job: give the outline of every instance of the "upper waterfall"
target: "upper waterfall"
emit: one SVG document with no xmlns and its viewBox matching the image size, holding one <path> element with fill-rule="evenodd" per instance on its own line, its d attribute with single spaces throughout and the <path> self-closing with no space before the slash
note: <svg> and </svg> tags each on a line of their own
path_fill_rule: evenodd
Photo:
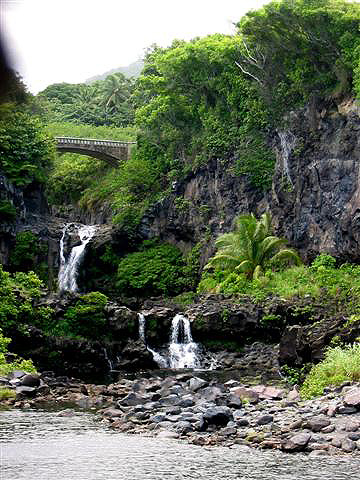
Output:
<svg viewBox="0 0 360 480">
<path fill-rule="evenodd" d="M 86 246 L 94 235 L 96 231 L 97 227 L 93 225 L 79 225 L 71 223 L 72 224 L 65 224 L 60 242 L 60 267 L 58 277 L 58 285 L 60 291 L 70 291 L 75 292 L 78 290 L 77 279 L 79 267 L 83 258 Z M 81 244 L 74 246 L 71 250 L 70 254 L 66 255 L 64 250 L 65 240 L 71 226 L 75 226 L 78 230 L 77 231 Z"/>
</svg>

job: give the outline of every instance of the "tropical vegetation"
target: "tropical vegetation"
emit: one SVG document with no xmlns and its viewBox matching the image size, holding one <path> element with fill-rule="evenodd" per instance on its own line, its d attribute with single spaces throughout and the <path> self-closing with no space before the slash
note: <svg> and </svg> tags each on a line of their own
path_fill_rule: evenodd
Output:
<svg viewBox="0 0 360 480">
<path fill-rule="evenodd" d="M 293 249 L 285 248 L 286 239 L 272 235 L 271 216 L 268 212 L 265 212 L 258 221 L 253 214 L 244 214 L 237 217 L 235 221 L 235 231 L 221 235 L 215 242 L 218 251 L 210 260 L 204 269 L 212 269 L 224 271 L 242 273 L 249 279 L 256 279 L 263 275 L 265 268 L 277 263 L 286 262 L 290 262 L 300 264 L 301 260 L 298 254 Z"/>
<path fill-rule="evenodd" d="M 332 385 L 338 386 L 348 381 L 353 381 L 358 382 L 360 379 L 360 343 L 353 344 L 341 347 L 337 346 L 327 350 L 324 360 L 312 367 L 301 388 L 301 393 L 304 398 L 310 398 L 314 396 L 321 395 L 324 391 L 325 387 Z"/>
</svg>

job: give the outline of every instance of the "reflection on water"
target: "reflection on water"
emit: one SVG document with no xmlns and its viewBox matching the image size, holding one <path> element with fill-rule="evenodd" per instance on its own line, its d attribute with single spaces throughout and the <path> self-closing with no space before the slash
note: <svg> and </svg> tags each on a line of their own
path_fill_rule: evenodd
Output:
<svg viewBox="0 0 360 480">
<path fill-rule="evenodd" d="M 334 480 L 359 479 L 360 459 L 339 457 L 321 457 L 310 459 L 303 455 L 288 455 L 270 452 L 245 451 L 241 447 L 227 448 L 219 447 L 207 448 L 190 445 L 182 442 L 156 439 L 115 433 L 109 430 L 96 420 L 91 414 L 77 413 L 70 417 L 60 417 L 55 413 L 35 411 L 12 411 L 0 412 L 0 480 L 126 480 L 200 479 L 223 480 L 241 479 L 268 480 L 330 479 Z"/>
</svg>

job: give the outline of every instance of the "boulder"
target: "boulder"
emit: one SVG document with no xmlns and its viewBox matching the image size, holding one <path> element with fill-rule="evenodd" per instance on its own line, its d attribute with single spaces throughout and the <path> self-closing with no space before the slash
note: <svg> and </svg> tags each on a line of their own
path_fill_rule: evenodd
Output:
<svg viewBox="0 0 360 480">
<path fill-rule="evenodd" d="M 31 387 L 38 387 L 40 384 L 40 376 L 36 374 L 25 374 L 21 379 L 21 385 Z"/>
<path fill-rule="evenodd" d="M 347 406 L 351 407 L 360 408 L 360 388 L 356 388 L 351 390 L 344 396 L 344 404 Z"/>
<path fill-rule="evenodd" d="M 318 432 L 320 431 L 325 427 L 329 426 L 331 422 L 326 416 L 316 416 L 309 419 L 304 423 L 304 427 L 309 429 L 314 432 Z"/>
<path fill-rule="evenodd" d="M 296 452 L 304 450 L 308 444 L 311 438 L 311 435 L 307 433 L 300 433 L 291 437 L 287 440 L 281 445 L 282 450 L 289 452 Z"/>
<path fill-rule="evenodd" d="M 233 419 L 233 417 L 230 408 L 226 407 L 211 407 L 206 410 L 203 415 L 204 420 L 210 425 L 222 426 L 226 426 L 229 421 Z"/>
</svg>

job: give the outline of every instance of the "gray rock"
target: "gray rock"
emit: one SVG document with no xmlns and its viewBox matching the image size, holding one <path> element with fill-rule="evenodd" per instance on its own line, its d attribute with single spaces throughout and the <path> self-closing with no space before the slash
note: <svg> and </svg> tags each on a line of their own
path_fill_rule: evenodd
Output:
<svg viewBox="0 0 360 480">
<path fill-rule="evenodd" d="M 348 438 L 344 438 L 342 442 L 341 443 L 341 449 L 346 452 L 349 453 L 350 453 L 356 449 L 356 445 L 355 442 Z"/>
<path fill-rule="evenodd" d="M 174 429 L 177 433 L 181 434 L 185 434 L 190 432 L 194 430 L 194 429 L 193 425 L 189 422 L 185 421 L 180 421 L 175 424 Z"/>
<path fill-rule="evenodd" d="M 31 387 L 38 387 L 40 384 L 40 376 L 36 374 L 27 374 L 21 378 L 21 385 Z"/>
<path fill-rule="evenodd" d="M 206 410 L 203 415 L 204 420 L 210 425 L 224 426 L 227 425 L 228 421 L 233 418 L 231 411 L 228 407 L 214 407 Z"/>
<path fill-rule="evenodd" d="M 195 392 L 202 388 L 203 388 L 208 385 L 208 382 L 198 377 L 194 377 L 189 380 L 189 388 L 190 390 Z"/>
<path fill-rule="evenodd" d="M 357 412 L 357 408 L 356 407 L 348 406 L 339 406 L 337 410 L 337 413 L 347 415 L 353 414 Z"/>
<path fill-rule="evenodd" d="M 182 399 L 178 395 L 172 394 L 165 397 L 162 397 L 159 401 L 160 404 L 164 406 L 177 405 L 179 405 Z"/>
<path fill-rule="evenodd" d="M 293 436 L 282 444 L 282 449 L 285 451 L 292 452 L 301 451 L 305 449 L 308 444 L 310 439 L 311 439 L 311 435 L 307 433 L 300 433 Z"/>
<path fill-rule="evenodd" d="M 145 404 L 147 400 L 147 399 L 136 394 L 131 392 L 127 396 L 117 402 L 121 406 L 135 406 L 141 404 Z"/>
<path fill-rule="evenodd" d="M 259 425 L 265 425 L 269 424 L 273 422 L 274 418 L 272 415 L 263 415 L 256 420 L 256 424 Z"/>
<path fill-rule="evenodd" d="M 328 426 L 331 422 L 327 417 L 323 416 L 316 416 L 311 418 L 305 422 L 304 427 L 309 429 L 313 431 L 314 432 L 318 432 L 323 428 Z"/>
<path fill-rule="evenodd" d="M 215 401 L 217 398 L 222 396 L 223 394 L 221 390 L 217 387 L 210 386 L 205 388 L 204 388 L 199 392 L 201 396 L 201 398 L 206 400 L 209 401 Z"/>
<path fill-rule="evenodd" d="M 115 408 L 108 408 L 103 411 L 103 415 L 107 417 L 113 418 L 117 417 L 121 417 L 125 414 L 120 410 Z"/>
<path fill-rule="evenodd" d="M 36 393 L 36 389 L 35 387 L 21 386 L 21 385 L 16 387 L 16 394 L 22 394 L 26 396 L 32 396 Z"/>
<path fill-rule="evenodd" d="M 351 407 L 360 408 L 360 388 L 356 388 L 351 390 L 345 395 L 344 400 L 344 404 L 349 407 Z"/>
<path fill-rule="evenodd" d="M 230 394 L 227 398 L 227 403 L 226 401 L 227 406 L 231 408 L 240 409 L 242 406 L 242 402 L 239 396 L 232 394 Z"/>
</svg>

